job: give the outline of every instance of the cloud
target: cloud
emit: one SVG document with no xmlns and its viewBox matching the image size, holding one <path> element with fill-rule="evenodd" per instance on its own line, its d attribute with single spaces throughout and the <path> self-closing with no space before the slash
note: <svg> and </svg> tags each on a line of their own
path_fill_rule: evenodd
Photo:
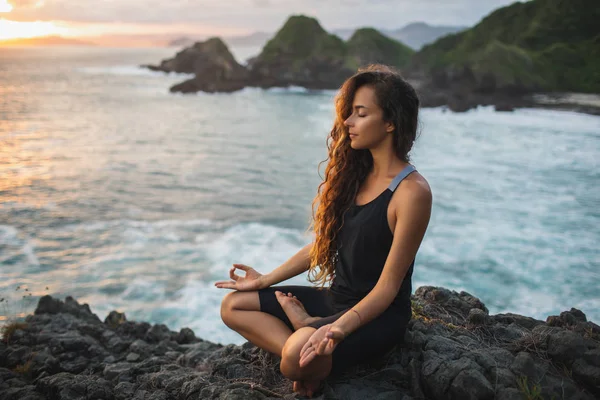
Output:
<svg viewBox="0 0 600 400">
<path fill-rule="evenodd" d="M 9 2 L 15 9 L 32 8 L 38 7 L 42 5 L 43 5 L 44 1 L 42 0 L 8 0 L 8 4 Z"/>
<path fill-rule="evenodd" d="M 249 31 L 258 30 L 277 30 L 291 14 L 304 14 L 316 17 L 328 29 L 346 27 L 369 26 L 384 28 L 398 28 L 412 21 L 423 21 L 434 24 L 455 25 L 472 25 L 494 9 L 511 3 L 511 0 L 374 0 L 368 1 L 360 0 L 223 0 L 219 1 L 209 0 L 173 0 L 167 1 L 147 0 L 10 0 L 15 9 L 10 13 L 10 19 L 22 21 L 47 20 L 94 23 L 108 23 L 117 22 L 139 24 L 204 24 L 215 26 L 244 28 Z"/>
</svg>

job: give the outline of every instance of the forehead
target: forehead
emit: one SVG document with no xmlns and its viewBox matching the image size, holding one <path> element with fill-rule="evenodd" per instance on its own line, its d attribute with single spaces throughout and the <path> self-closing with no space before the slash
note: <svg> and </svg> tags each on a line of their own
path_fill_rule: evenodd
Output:
<svg viewBox="0 0 600 400">
<path fill-rule="evenodd" d="M 374 89 L 370 86 L 364 85 L 359 88 L 356 92 L 354 96 L 353 102 L 353 106 L 361 105 L 366 107 L 373 108 L 377 106 L 376 98 Z"/>
</svg>

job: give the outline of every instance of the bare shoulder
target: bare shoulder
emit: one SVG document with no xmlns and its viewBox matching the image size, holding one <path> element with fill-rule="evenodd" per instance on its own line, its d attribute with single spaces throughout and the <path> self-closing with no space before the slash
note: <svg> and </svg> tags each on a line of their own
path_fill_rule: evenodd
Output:
<svg viewBox="0 0 600 400">
<path fill-rule="evenodd" d="M 406 177 L 400 184 L 394 193 L 391 200 L 396 209 L 400 208 L 401 204 L 404 207 L 420 206 L 421 207 L 425 206 L 430 208 L 432 201 L 432 192 L 428 182 L 419 172 L 415 171 Z"/>
</svg>

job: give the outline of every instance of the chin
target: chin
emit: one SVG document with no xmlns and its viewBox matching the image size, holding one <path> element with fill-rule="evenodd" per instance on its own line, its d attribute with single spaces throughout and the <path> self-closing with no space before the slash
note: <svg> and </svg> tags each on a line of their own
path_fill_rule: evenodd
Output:
<svg viewBox="0 0 600 400">
<path fill-rule="evenodd" d="M 351 148 L 355 150 L 363 150 L 368 148 L 363 145 L 364 146 L 362 146 L 354 141 L 350 143 Z"/>
</svg>

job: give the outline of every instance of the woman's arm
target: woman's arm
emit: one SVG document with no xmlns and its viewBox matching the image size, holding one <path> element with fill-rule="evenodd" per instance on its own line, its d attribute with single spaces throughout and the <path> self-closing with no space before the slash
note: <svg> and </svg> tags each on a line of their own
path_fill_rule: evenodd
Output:
<svg viewBox="0 0 600 400">
<path fill-rule="evenodd" d="M 301 249 L 294 255 L 280 266 L 262 277 L 263 284 L 265 288 L 276 284 L 298 275 L 308 270 L 310 265 L 310 258 L 309 254 L 313 244 L 310 243 Z"/>
<path fill-rule="evenodd" d="M 232 289 L 242 291 L 251 291 L 263 289 L 300 274 L 304 272 L 309 268 L 310 260 L 309 256 L 312 243 L 304 247 L 288 260 L 269 274 L 263 275 L 258 272 L 251 267 L 243 264 L 234 264 L 229 273 L 230 281 L 219 281 L 215 283 L 216 288 Z M 244 276 L 237 275 L 235 271 L 237 268 L 245 272 Z"/>
<path fill-rule="evenodd" d="M 404 278 L 414 258 L 421 243 L 428 225 L 431 213 L 432 197 L 430 189 L 424 178 L 414 180 L 407 180 L 398 187 L 396 198 L 396 223 L 392 245 L 381 275 L 376 285 L 367 296 L 331 325 L 333 329 L 340 331 L 345 337 L 363 325 L 374 319 L 386 310 L 396 297 L 402 284 Z"/>
</svg>

